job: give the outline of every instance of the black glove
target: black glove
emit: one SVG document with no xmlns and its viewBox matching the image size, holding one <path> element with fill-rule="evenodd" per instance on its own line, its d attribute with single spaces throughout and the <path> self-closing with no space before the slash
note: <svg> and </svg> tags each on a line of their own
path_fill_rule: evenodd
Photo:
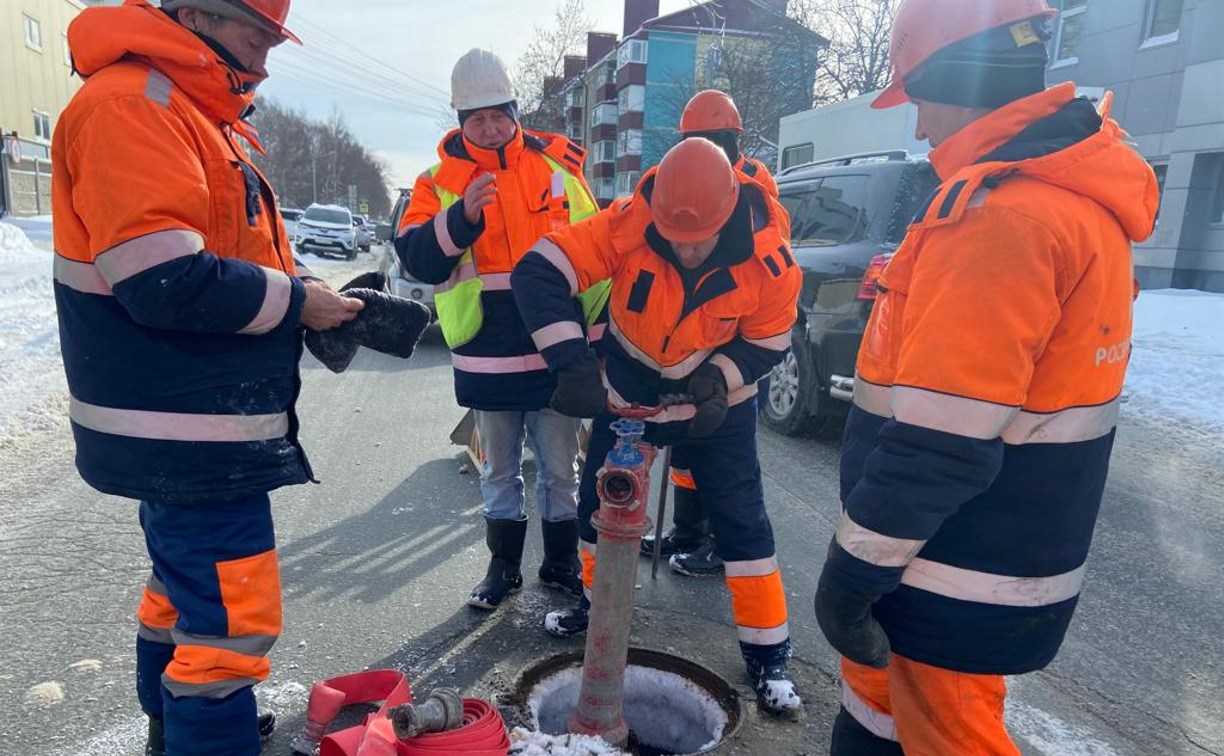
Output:
<svg viewBox="0 0 1224 756">
<path fill-rule="evenodd" d="M 333 372 L 340 373 L 348 367 L 360 346 L 402 358 L 410 357 L 416 344 L 431 318 L 429 309 L 421 303 L 370 289 L 340 289 L 348 296 L 360 299 L 366 304 L 354 319 L 327 331 L 306 331 L 305 344 L 315 357 Z"/>
<path fill-rule="evenodd" d="M 888 665 L 890 646 L 888 638 L 879 624 L 871 614 L 871 606 L 879 597 L 863 593 L 849 586 L 841 578 L 840 568 L 826 561 L 819 580 L 815 600 L 815 611 L 818 623 L 829 644 L 841 654 L 852 661 L 881 670 Z"/>
<path fill-rule="evenodd" d="M 714 433 L 725 421 L 728 410 L 728 389 L 724 373 L 717 365 L 706 362 L 697 367 L 690 376 L 687 389 L 696 407 L 696 413 L 690 422 L 687 433 L 693 437 L 705 437 Z"/>
<path fill-rule="evenodd" d="M 606 408 L 607 392 L 602 381 L 598 357 L 591 348 L 582 357 L 560 369 L 556 373 L 557 386 L 549 402 L 549 406 L 559 413 L 567 416 L 581 418 L 593 418 Z"/>
</svg>

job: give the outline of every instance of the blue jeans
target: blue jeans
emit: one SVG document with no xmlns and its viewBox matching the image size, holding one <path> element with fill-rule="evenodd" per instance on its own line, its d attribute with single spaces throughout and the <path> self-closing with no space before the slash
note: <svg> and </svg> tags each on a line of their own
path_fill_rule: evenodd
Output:
<svg viewBox="0 0 1224 756">
<path fill-rule="evenodd" d="M 578 470 L 577 460 L 580 420 L 562 415 L 549 408 L 536 411 L 474 411 L 482 451 L 481 482 L 485 517 L 497 520 L 521 520 L 524 516 L 524 483 L 522 473 L 523 440 L 529 442 L 538 467 L 536 497 L 539 514 L 544 521 L 555 522 L 574 520 L 577 516 Z"/>
</svg>

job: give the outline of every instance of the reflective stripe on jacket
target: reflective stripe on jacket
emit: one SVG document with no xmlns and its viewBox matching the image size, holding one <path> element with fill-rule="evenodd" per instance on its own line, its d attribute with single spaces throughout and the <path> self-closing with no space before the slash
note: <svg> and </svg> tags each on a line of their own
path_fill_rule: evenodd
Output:
<svg viewBox="0 0 1224 756">
<path fill-rule="evenodd" d="M 556 384 L 521 321 L 509 290 L 510 270 L 539 237 L 590 216 L 598 209 L 581 174 L 584 150 L 560 136 L 518 130 L 508 145 L 496 150 L 481 149 L 463 138 L 459 130 L 451 131 L 438 147 L 442 160 L 420 176 L 394 242 L 402 263 L 412 276 L 435 285 L 435 301 L 443 334 L 452 351 L 458 403 L 481 410 L 534 410 L 546 405 Z M 470 183 L 486 172 L 495 175 L 496 200 L 484 208 L 478 224 L 470 226 L 463 214 L 462 197 Z M 592 324 L 605 303 L 608 289 L 606 284 L 576 293 L 587 324 Z"/>
<path fill-rule="evenodd" d="M 271 190 L 234 138 L 254 95 L 234 90 L 254 78 L 233 70 L 196 36 L 145 2 L 122 6 L 85 9 L 71 24 L 68 35 L 76 67 L 87 80 L 61 116 L 53 138 L 53 212 L 56 253 L 54 269 L 63 358 L 71 396 L 70 411 L 80 473 L 96 489 L 128 497 L 182 503 L 236 499 L 309 479 L 309 468 L 297 441 L 293 407 L 300 385 L 297 368 L 301 342 L 298 324 L 304 295 Z"/>
<path fill-rule="evenodd" d="M 1108 467 L 1131 333 L 1132 275 L 1131 242 L 1145 239 L 1153 227 L 1157 190 L 1152 170 L 1127 146 L 1107 111 L 1100 115 L 1067 84 L 1010 104 L 978 120 L 940 145 L 930 157 L 943 182 L 926 203 L 885 271 L 858 357 L 854 404 L 846 429 L 841 468 L 844 511 L 830 559 L 871 595 L 883 595 L 872 609 L 898 654 L 916 661 L 970 673 L 1017 674 L 1044 667 L 1055 655 L 1074 612 Z"/>
<path fill-rule="evenodd" d="M 595 282 L 612 278 L 608 330 L 603 339 L 606 377 L 612 403 L 656 404 L 660 394 L 685 392 L 690 373 L 707 360 L 724 371 L 733 404 L 755 395 L 756 383 L 789 349 L 801 275 L 780 232 L 780 206 L 757 185 L 742 178 L 740 198 L 709 259 L 697 270 L 683 272 L 669 245 L 652 226 L 649 204 L 654 177 L 646 177 L 632 197 L 620 200 L 590 219 L 545 237 L 522 259 L 511 277 L 514 294 L 537 346 L 554 371 L 579 357 L 588 348 L 582 326 L 566 303 L 570 296 Z M 692 405 L 674 407 L 650 420 L 658 423 L 691 418 Z"/>
</svg>

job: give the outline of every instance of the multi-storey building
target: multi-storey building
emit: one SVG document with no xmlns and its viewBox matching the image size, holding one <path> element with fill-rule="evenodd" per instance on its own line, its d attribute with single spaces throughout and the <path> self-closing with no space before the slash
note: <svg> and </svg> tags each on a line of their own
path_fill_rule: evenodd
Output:
<svg viewBox="0 0 1224 756">
<path fill-rule="evenodd" d="M 679 138 L 676 128 L 683 106 L 694 92 L 709 86 L 732 90 L 751 77 L 751 88 L 759 90 L 785 82 L 783 97 L 770 99 L 782 103 L 782 115 L 788 102 L 794 102 L 793 111 L 810 106 L 816 58 L 824 39 L 785 18 L 785 0 L 712 0 L 660 17 L 658 0 L 625 0 L 623 37 L 607 33 L 589 33 L 583 71 L 568 73 L 556 96 L 563 101 L 567 135 L 588 149 L 586 175 L 601 205 L 632 192 L 643 170 L 658 162 L 669 147 Z M 746 60 L 751 56 L 751 72 L 730 73 L 730 60 Z M 776 138 L 776 114 L 763 130 Z M 798 42 L 797 46 L 776 44 L 781 37 Z M 770 149 L 777 147 L 766 137 L 757 140 Z"/>
<path fill-rule="evenodd" d="M 1076 81 L 1081 94 L 1099 102 L 1106 91 L 1113 92 L 1112 116 L 1127 130 L 1139 151 L 1152 165 L 1161 187 L 1161 205 L 1155 233 L 1134 250 L 1136 277 L 1143 288 L 1172 287 L 1224 291 L 1224 95 L 1224 3 L 1219 0 L 1049 0 L 1061 12 L 1053 23 L 1047 81 Z M 914 109 L 906 107 L 882 111 L 869 110 L 874 94 L 784 117 L 780 129 L 780 168 L 847 154 L 899 149 L 925 153 L 927 146 L 914 140 Z"/>
<path fill-rule="evenodd" d="M 87 5 L 79 0 L 5 0 L 0 7 L 0 62 L 0 130 L 4 135 L 4 168 L 0 170 L 0 213 L 7 211 L 26 214 L 49 211 L 49 174 L 44 171 L 49 165 L 51 135 L 57 118 L 81 84 L 73 74 L 66 36 L 68 23 Z"/>
</svg>

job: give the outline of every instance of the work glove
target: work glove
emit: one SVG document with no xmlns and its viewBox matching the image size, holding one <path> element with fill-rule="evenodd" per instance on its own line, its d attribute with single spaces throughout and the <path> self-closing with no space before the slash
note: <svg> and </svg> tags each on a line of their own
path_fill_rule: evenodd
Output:
<svg viewBox="0 0 1224 756">
<path fill-rule="evenodd" d="M 814 603 L 818 623 L 827 640 L 840 654 L 854 662 L 879 669 L 888 666 L 890 643 L 881 626 L 871 614 L 871 606 L 879 597 L 851 586 L 841 569 L 833 562 L 832 551 L 838 547 L 835 541 L 830 547 L 830 559 L 826 560 L 819 581 Z"/>
<path fill-rule="evenodd" d="M 557 386 L 550 399 L 549 406 L 559 413 L 567 416 L 581 418 L 593 418 L 606 408 L 607 392 L 602 380 L 599 361 L 593 349 L 589 349 L 582 357 L 556 371 Z"/>
<path fill-rule="evenodd" d="M 353 319 L 336 328 L 325 331 L 307 331 L 304 342 L 311 353 L 333 372 L 340 373 L 347 368 L 361 346 L 402 358 L 410 357 L 422 333 L 431 321 L 430 309 L 418 302 L 365 288 L 340 289 L 345 295 L 362 300 L 366 304 Z"/>
<path fill-rule="evenodd" d="M 706 437 L 714 433 L 725 421 L 728 410 L 728 389 L 724 373 L 717 365 L 706 362 L 696 368 L 691 375 L 687 387 L 687 391 L 696 407 L 696 413 L 689 423 L 688 434 L 692 437 Z"/>
</svg>

